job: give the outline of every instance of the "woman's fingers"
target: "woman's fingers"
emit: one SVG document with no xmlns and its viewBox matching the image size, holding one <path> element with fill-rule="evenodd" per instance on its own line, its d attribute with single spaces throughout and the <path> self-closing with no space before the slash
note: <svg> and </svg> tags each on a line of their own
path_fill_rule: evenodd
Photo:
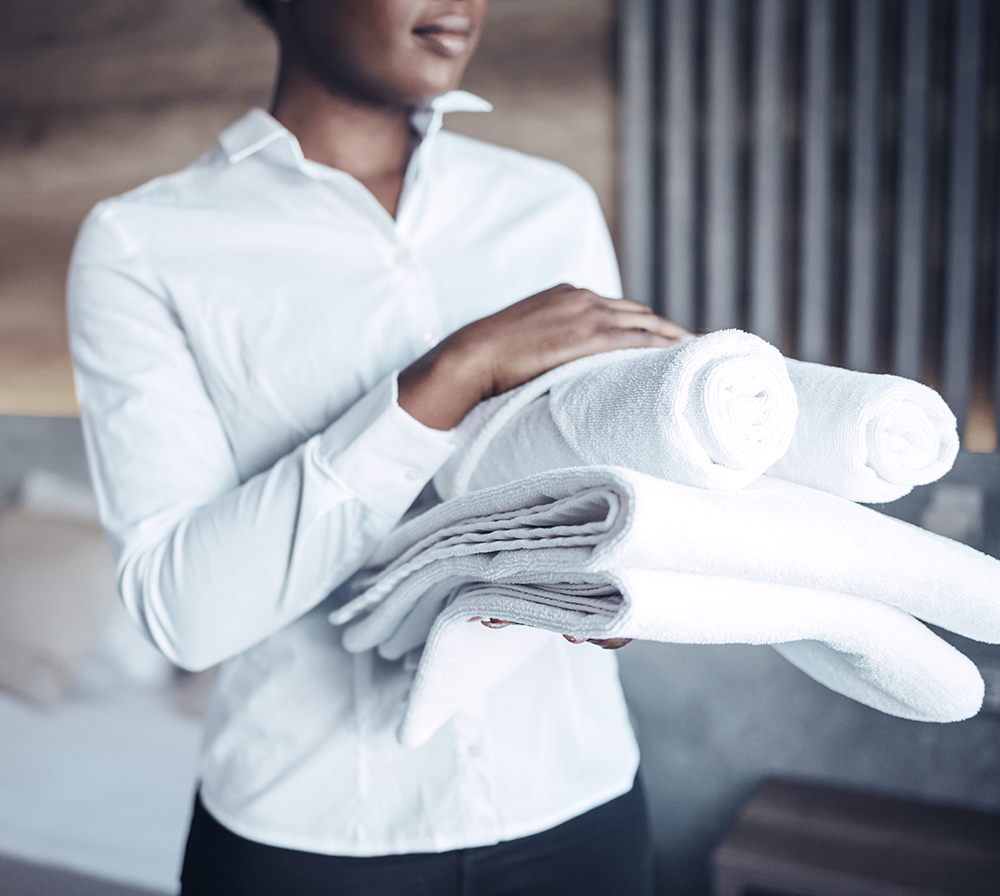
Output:
<svg viewBox="0 0 1000 896">
<path fill-rule="evenodd" d="M 495 618 L 490 618 L 481 620 L 482 625 L 491 628 L 497 629 L 516 624 L 512 622 Z"/>
<path fill-rule="evenodd" d="M 479 616 L 473 616 L 466 621 L 471 622 L 479 621 L 486 627 L 496 629 L 518 624 L 513 622 L 493 618 L 485 619 Z"/>
<path fill-rule="evenodd" d="M 610 299 L 563 283 L 512 305 L 492 315 L 473 322 L 454 333 L 399 374 L 398 405 L 427 426 L 450 430 L 483 398 L 505 392 L 560 365 L 590 355 L 616 349 L 646 347 L 670 347 L 695 336 L 687 330 L 654 314 L 648 307 L 625 299 Z"/>
<path fill-rule="evenodd" d="M 624 325 L 637 328 L 648 329 L 675 340 L 680 341 L 696 338 L 696 334 L 692 333 L 685 328 L 656 314 L 649 306 L 626 299 L 609 299 L 598 297 L 601 301 L 602 307 L 619 316 L 636 315 L 630 318 L 632 324 Z"/>
<path fill-rule="evenodd" d="M 605 649 L 619 649 L 634 640 L 630 638 L 588 639 L 570 635 L 564 633 L 563 638 L 573 644 L 591 643 L 599 646 Z"/>
<path fill-rule="evenodd" d="M 608 639 L 589 639 L 589 643 L 595 644 L 605 649 L 620 649 L 629 643 L 634 639 L 628 638 L 610 638 Z"/>
<path fill-rule="evenodd" d="M 660 338 L 670 345 L 676 344 L 696 338 L 694 334 L 679 326 L 650 312 L 635 311 L 630 309 L 623 309 L 612 308 L 610 322 L 614 329 L 622 331 L 643 331 Z"/>
<path fill-rule="evenodd" d="M 574 644 L 591 643 L 606 649 L 618 649 L 629 643 L 634 639 L 628 638 L 590 639 L 565 634 L 561 637 Z M 473 616 L 466 621 L 471 622 L 479 621 L 483 625 L 489 628 L 497 629 L 513 625 L 519 625 L 519 623 L 493 618 L 485 619 L 479 616 Z"/>
<path fill-rule="evenodd" d="M 615 349 L 635 347 L 669 347 L 694 336 L 683 328 L 656 315 L 647 307 L 629 300 L 608 299 L 586 290 L 560 285 L 524 300 L 470 326 L 465 334 L 483 349 L 481 357 L 489 360 L 493 394 L 504 392 L 552 368 L 579 358 Z"/>
</svg>

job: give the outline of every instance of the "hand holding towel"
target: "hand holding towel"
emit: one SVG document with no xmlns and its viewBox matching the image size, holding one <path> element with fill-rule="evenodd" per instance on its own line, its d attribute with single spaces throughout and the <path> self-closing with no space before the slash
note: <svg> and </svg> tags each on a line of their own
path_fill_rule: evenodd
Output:
<svg viewBox="0 0 1000 896">
<path fill-rule="evenodd" d="M 759 338 L 735 329 L 713 333 L 668 349 L 626 350 L 588 357 L 556 369 L 508 394 L 492 399 L 474 410 L 458 428 L 463 443 L 434 480 L 439 493 L 445 498 L 552 469 L 597 464 L 621 466 L 680 483 L 708 488 L 741 488 L 756 478 L 786 450 L 794 430 L 797 400 L 779 352 Z"/>
<path fill-rule="evenodd" d="M 685 582 L 684 578 L 645 569 L 622 582 L 631 605 L 630 618 L 587 627 L 594 637 L 632 637 L 676 643 L 714 644 L 729 643 L 772 644 L 784 657 L 827 688 L 888 714 L 921 721 L 949 722 L 968 718 L 977 712 L 983 699 L 984 685 L 975 664 L 912 617 L 896 609 L 864 598 L 739 580 L 698 577 Z M 545 606 L 513 595 L 496 586 L 481 585 L 462 590 L 434 622 L 423 649 L 398 737 L 403 745 L 416 746 L 427 740 L 443 723 L 507 676 L 558 635 L 541 630 L 555 626 L 574 634 L 571 615 L 556 619 Z M 468 621 L 473 616 L 495 616 L 524 624 L 493 631 Z M 575 649 L 599 649 L 585 644 Z"/>
<path fill-rule="evenodd" d="M 344 631 L 344 644 L 352 651 L 378 646 L 384 657 L 399 657 L 427 641 L 413 694 L 433 682 L 440 652 L 468 639 L 450 629 L 471 616 L 491 616 L 588 638 L 631 637 L 690 643 L 779 643 L 804 640 L 819 644 L 790 653 L 792 660 L 827 685 L 882 710 L 910 718 L 944 721 L 973 715 L 982 699 L 982 683 L 972 663 L 913 619 L 912 615 L 978 640 L 1000 642 L 1000 563 L 971 549 L 820 491 L 765 477 L 742 491 L 711 491 L 679 485 L 623 469 L 592 467 L 553 472 L 473 494 L 439 505 L 393 533 L 374 558 L 368 590 L 330 617 L 341 624 L 368 612 Z M 433 689 L 435 709 L 423 718 L 438 718 L 449 697 Z M 534 635 L 519 637 L 524 651 L 539 643 Z M 475 656 L 468 656 L 469 676 L 477 676 Z M 426 711 L 411 700 L 411 718 Z"/>
</svg>

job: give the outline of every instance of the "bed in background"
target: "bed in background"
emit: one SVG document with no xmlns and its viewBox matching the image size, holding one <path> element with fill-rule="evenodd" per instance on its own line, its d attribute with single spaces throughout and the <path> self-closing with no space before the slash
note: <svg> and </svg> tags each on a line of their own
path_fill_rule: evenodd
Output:
<svg viewBox="0 0 1000 896">
<path fill-rule="evenodd" d="M 179 673 L 139 636 L 117 600 L 110 555 L 94 514 L 92 497 L 85 488 L 55 475 L 35 472 L 26 477 L 19 501 L 0 517 L 0 895 L 45 894 L 100 896 L 176 892 L 184 837 L 196 783 L 200 719 L 207 677 Z"/>
</svg>

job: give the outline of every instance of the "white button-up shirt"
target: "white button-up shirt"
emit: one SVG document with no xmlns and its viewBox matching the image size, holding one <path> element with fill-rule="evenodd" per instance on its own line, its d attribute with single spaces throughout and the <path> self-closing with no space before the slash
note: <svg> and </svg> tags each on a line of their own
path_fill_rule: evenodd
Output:
<svg viewBox="0 0 1000 896">
<path fill-rule="evenodd" d="M 202 767 L 202 796 L 209 810 L 233 831 L 260 842 L 328 854 L 361 855 L 434 851 L 491 843 L 544 830 L 628 790 L 638 761 L 612 653 L 552 636 L 551 647 L 466 709 L 420 749 L 404 749 L 395 740 L 413 670 L 367 654 L 348 655 L 326 617 L 343 586 L 397 522 L 453 449 L 451 434 L 426 428 L 397 407 L 395 373 L 456 328 L 560 282 L 570 282 L 613 297 L 620 289 L 613 252 L 594 194 L 576 175 L 553 163 L 439 131 L 442 111 L 487 105 L 466 94 L 453 92 L 413 118 L 425 136 L 410 162 L 396 220 L 349 174 L 306 160 L 295 138 L 265 112 L 256 109 L 221 135 L 221 145 L 189 168 L 97 206 L 82 227 L 71 267 L 69 287 L 71 338 L 89 457 L 125 604 L 141 628 L 176 664 L 195 669 L 223 663 L 210 701 Z"/>
</svg>

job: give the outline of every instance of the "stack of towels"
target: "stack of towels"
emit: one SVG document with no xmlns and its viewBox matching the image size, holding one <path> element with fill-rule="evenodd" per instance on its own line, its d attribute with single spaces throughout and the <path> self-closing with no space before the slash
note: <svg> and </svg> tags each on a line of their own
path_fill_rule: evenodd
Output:
<svg viewBox="0 0 1000 896">
<path fill-rule="evenodd" d="M 473 696 L 496 684 L 559 632 L 586 638 L 637 638 L 672 642 L 772 644 L 790 661 L 830 688 L 893 715 L 928 721 L 956 721 L 978 712 L 984 687 L 976 666 L 917 619 L 982 641 L 1000 642 L 1000 561 L 854 503 L 890 501 L 946 473 L 959 450 L 954 417 L 933 389 L 896 377 L 863 374 L 788 360 L 755 336 L 729 329 L 663 350 L 630 350 L 580 359 L 481 405 L 460 425 L 461 446 L 434 481 L 445 502 L 397 529 L 372 558 L 359 595 L 330 615 L 350 651 L 376 649 L 388 659 L 420 655 L 400 738 L 408 746 L 423 743 Z M 470 636 L 470 617 L 500 618 L 525 625 L 488 663 L 472 661 L 481 639 Z"/>
<path fill-rule="evenodd" d="M 464 444 L 434 480 L 440 495 L 447 498 L 543 471 L 590 464 L 617 465 L 682 484 L 715 489 L 743 488 L 764 474 L 821 489 L 849 500 L 869 503 L 893 501 L 918 486 L 937 480 L 951 468 L 959 448 L 955 417 L 939 395 L 927 386 L 895 376 L 866 374 L 783 358 L 777 350 L 756 336 L 737 330 L 723 330 L 668 349 L 625 350 L 593 356 L 559 367 L 511 392 L 480 404 L 458 427 Z"/>
</svg>

